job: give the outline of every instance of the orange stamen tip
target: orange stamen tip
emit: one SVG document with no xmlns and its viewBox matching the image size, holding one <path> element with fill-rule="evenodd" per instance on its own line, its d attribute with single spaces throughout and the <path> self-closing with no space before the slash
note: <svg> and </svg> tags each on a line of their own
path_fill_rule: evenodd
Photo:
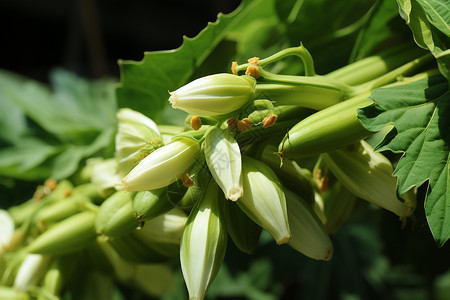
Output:
<svg viewBox="0 0 450 300">
<path fill-rule="evenodd" d="M 266 128 L 270 127 L 276 123 L 277 119 L 277 115 L 276 115 L 272 113 L 271 114 L 265 117 L 262 121 L 263 127 Z"/>
<path fill-rule="evenodd" d="M 202 123 L 201 119 L 197 116 L 192 116 L 190 123 L 191 123 L 191 127 L 195 130 L 199 130 L 202 125 Z"/>
<path fill-rule="evenodd" d="M 238 65 L 236 61 L 233 61 L 231 66 L 231 70 L 234 75 L 238 75 L 237 71 L 236 70 L 237 65 Z"/>
<path fill-rule="evenodd" d="M 245 118 L 241 120 L 238 120 L 237 123 L 237 127 L 239 131 L 244 131 L 249 129 L 250 127 L 251 129 L 252 124 L 249 118 Z"/>
</svg>

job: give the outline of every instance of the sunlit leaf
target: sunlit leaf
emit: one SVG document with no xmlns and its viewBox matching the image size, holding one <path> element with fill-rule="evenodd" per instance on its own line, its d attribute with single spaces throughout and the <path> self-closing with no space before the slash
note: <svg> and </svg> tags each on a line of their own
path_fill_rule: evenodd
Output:
<svg viewBox="0 0 450 300">
<path fill-rule="evenodd" d="M 393 174 L 398 177 L 398 194 L 403 194 L 414 186 L 418 187 L 425 183 L 429 185 L 429 193 L 425 203 L 425 211 L 430 228 L 437 243 L 442 246 L 450 237 L 450 121 L 448 117 L 450 113 L 450 94 L 446 80 L 440 76 L 435 76 L 405 85 L 375 89 L 371 96 L 376 104 L 363 109 L 359 113 L 360 122 L 369 130 L 377 131 L 392 123 L 394 127 L 377 147 L 378 151 L 389 150 L 395 153 L 404 153 Z"/>
</svg>

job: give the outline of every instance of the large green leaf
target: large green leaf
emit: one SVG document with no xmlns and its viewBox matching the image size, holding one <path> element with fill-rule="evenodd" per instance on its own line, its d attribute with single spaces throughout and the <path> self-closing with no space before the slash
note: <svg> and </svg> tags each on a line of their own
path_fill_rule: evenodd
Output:
<svg viewBox="0 0 450 300">
<path fill-rule="evenodd" d="M 415 186 L 419 187 L 427 181 L 429 185 L 429 193 L 425 202 L 425 211 L 432 234 L 439 245 L 443 245 L 450 237 L 450 118 L 450 93 L 446 80 L 441 76 L 435 76 L 421 80 L 405 85 L 375 89 L 371 96 L 375 104 L 359 111 L 359 118 L 364 127 L 372 131 L 379 131 L 388 124 L 395 124 L 393 128 L 376 148 L 378 151 L 389 150 L 395 153 L 404 153 L 393 174 L 398 177 L 398 193 L 402 194 Z"/>
<path fill-rule="evenodd" d="M 115 130 L 116 118 L 115 113 L 117 109 L 114 90 L 114 83 L 110 80 L 88 81 L 64 70 L 54 70 L 50 75 L 51 87 L 41 83 L 4 71 L 0 71 L 0 129 L 0 142 L 0 175 L 10 178 L 28 180 L 40 180 L 50 177 L 60 179 L 68 177 L 77 170 L 82 159 L 89 157 L 102 150 L 108 149 L 112 143 Z"/>
<path fill-rule="evenodd" d="M 447 36 L 450 37 L 450 6 L 448 1 L 436 0 L 416 0 L 420 4 L 427 14 L 427 18 L 432 25 L 438 29 Z"/>
<path fill-rule="evenodd" d="M 10 92 L 9 96 L 23 111 L 26 115 L 46 131 L 57 137 L 60 141 L 81 144 L 86 144 L 92 142 L 101 130 L 108 128 L 115 124 L 115 111 L 116 107 L 114 95 L 113 81 L 95 82 L 90 82 L 80 78 L 64 70 L 55 70 L 51 75 L 53 90 L 43 84 L 29 80 L 24 81 L 21 88 L 16 88 Z"/>
<path fill-rule="evenodd" d="M 233 12 L 229 14 L 219 14 L 216 22 L 211 23 L 194 38 L 183 37 L 183 44 L 175 50 L 146 52 L 142 61 L 135 61 L 119 60 L 119 64 L 121 71 L 121 82 L 116 91 L 120 107 L 128 107 L 139 111 L 158 121 L 167 123 L 167 120 L 160 120 L 163 111 L 168 105 L 168 100 L 169 96 L 168 91 L 172 91 L 185 84 L 195 71 L 222 40 L 228 32 L 251 12 L 260 5 L 264 4 L 264 0 L 255 0 L 251 1 L 245 1 Z"/>
<path fill-rule="evenodd" d="M 410 27 L 416 42 L 419 46 L 430 51 L 434 55 L 437 60 L 440 72 L 450 81 L 450 7 L 447 0 L 397 0 L 400 9 L 399 12 L 402 17 Z"/>
</svg>

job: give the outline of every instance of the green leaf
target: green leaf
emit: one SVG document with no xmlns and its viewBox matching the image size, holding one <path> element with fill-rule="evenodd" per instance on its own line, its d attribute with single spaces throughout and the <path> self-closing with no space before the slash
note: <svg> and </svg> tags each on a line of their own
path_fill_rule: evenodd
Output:
<svg viewBox="0 0 450 300">
<path fill-rule="evenodd" d="M 437 60 L 440 72 L 450 81 L 450 8 L 447 1 L 443 0 L 397 0 L 400 10 L 400 14 L 409 26 L 413 34 L 415 42 L 421 47 L 428 50 L 434 55 Z"/>
<path fill-rule="evenodd" d="M 79 166 L 80 161 L 102 150 L 107 150 L 112 144 L 116 121 L 115 113 L 117 109 L 114 90 L 114 83 L 110 80 L 88 81 L 64 70 L 54 70 L 50 75 L 52 89 L 46 85 L 5 71 L 0 71 L 0 139 L 4 144 L 0 149 L 0 175 L 16 179 L 37 180 L 52 177 L 56 179 L 66 178 L 75 172 Z"/>
<path fill-rule="evenodd" d="M 20 89 L 23 79 L 20 77 L 14 74 L 4 70 L 0 70 L 0 128 L 3 128 L 0 132 L 0 141 L 3 140 L 9 143 L 16 143 L 27 130 L 26 117 L 22 109 L 15 103 L 11 97 L 11 94 L 14 89 Z"/>
<path fill-rule="evenodd" d="M 328 1 L 324 0 L 310 1 L 303 1 L 299 10 L 297 9 L 299 0 L 276 0 L 276 6 L 280 21 L 285 27 L 281 45 L 285 48 L 287 40 L 290 46 L 297 46 L 302 42 L 306 48 L 310 51 L 314 59 L 316 69 L 319 74 L 324 74 L 332 71 L 348 63 L 355 42 L 359 33 L 367 21 L 368 14 L 370 15 L 371 8 L 378 1 L 372 0 L 368 0 Z M 289 75 L 295 72 L 289 71 Z M 297 64 L 289 64 L 295 66 Z"/>
<path fill-rule="evenodd" d="M 59 153 L 62 149 L 45 143 L 37 139 L 31 138 L 25 138 L 20 141 L 22 142 L 14 146 L 0 149 L 0 175 L 16 178 L 31 180 L 41 179 L 50 177 L 51 171 L 48 167 L 44 165 L 45 161 L 51 157 Z"/>
<path fill-rule="evenodd" d="M 396 17 L 398 17 L 398 8 L 395 2 L 391 0 L 380 0 L 375 3 L 368 14 L 368 19 L 366 23 L 360 31 L 357 38 L 350 61 L 356 61 L 369 55 L 373 49 L 379 45 L 380 43 L 393 36 L 394 32 L 391 27 L 388 26 L 391 21 Z"/>
<path fill-rule="evenodd" d="M 253 1 L 245 1 L 233 12 L 227 15 L 219 14 L 216 22 L 211 23 L 194 38 L 183 37 L 183 44 L 175 50 L 163 51 L 146 52 L 142 61 L 133 61 L 119 60 L 119 64 L 121 72 L 121 82 L 116 91 L 120 107 L 127 107 L 142 112 L 156 121 L 168 123 L 160 119 L 163 111 L 169 105 L 168 101 L 169 95 L 168 91 L 172 91 L 180 87 L 185 83 L 225 36 L 239 21 L 243 19 L 256 7 L 265 0 L 255 0 Z"/>
<path fill-rule="evenodd" d="M 425 211 L 431 231 L 437 243 L 441 246 L 450 238 L 450 133 L 450 93 L 446 80 L 440 76 L 434 76 L 404 85 L 375 89 L 371 96 L 375 104 L 360 110 L 358 116 L 364 127 L 371 131 L 377 131 L 389 124 L 394 124 L 393 128 L 375 149 L 380 151 L 389 150 L 395 153 L 404 153 L 393 174 L 398 177 L 398 194 L 403 194 L 414 186 L 418 187 L 428 181 L 429 193 L 425 202 Z"/>
<path fill-rule="evenodd" d="M 416 0 L 422 7 L 426 13 L 428 21 L 435 27 L 447 36 L 450 37 L 450 7 L 448 1 L 436 0 Z"/>
</svg>

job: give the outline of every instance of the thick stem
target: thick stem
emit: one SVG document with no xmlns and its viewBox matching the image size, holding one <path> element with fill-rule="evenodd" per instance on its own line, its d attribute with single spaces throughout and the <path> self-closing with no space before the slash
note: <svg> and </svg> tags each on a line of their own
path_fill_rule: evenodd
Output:
<svg viewBox="0 0 450 300">
<path fill-rule="evenodd" d="M 405 44 L 382 52 L 380 54 L 368 57 L 347 65 L 325 75 L 325 77 L 334 79 L 346 84 L 353 85 L 363 84 L 397 68 L 424 54 L 424 50 L 417 47 L 413 47 L 409 44 Z"/>
<path fill-rule="evenodd" d="M 355 91 L 352 87 L 337 80 L 336 80 L 322 76 L 305 76 L 285 75 L 281 75 L 272 73 L 264 70 L 260 66 L 259 70 L 262 77 L 266 80 L 273 83 L 281 83 L 297 85 L 311 86 L 316 87 L 341 91 L 345 94 L 351 95 L 355 93 Z"/>
<path fill-rule="evenodd" d="M 366 91 L 370 91 L 373 89 L 386 85 L 395 81 L 400 77 L 410 74 L 433 60 L 433 56 L 429 53 L 428 53 L 405 64 L 377 78 L 365 83 L 355 87 L 357 93 L 361 93 Z"/>
</svg>

